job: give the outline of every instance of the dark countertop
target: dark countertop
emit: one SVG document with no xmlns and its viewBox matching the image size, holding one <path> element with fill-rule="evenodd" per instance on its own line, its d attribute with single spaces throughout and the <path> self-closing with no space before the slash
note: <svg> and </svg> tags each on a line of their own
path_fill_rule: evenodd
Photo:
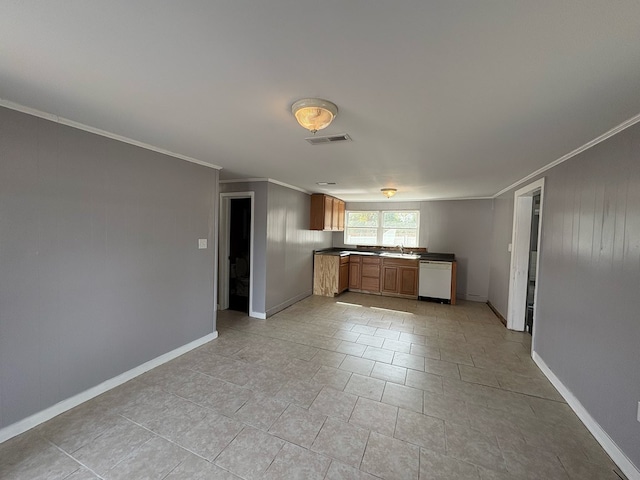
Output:
<svg viewBox="0 0 640 480">
<path fill-rule="evenodd" d="M 347 256 L 352 254 L 359 255 L 374 255 L 378 256 L 382 253 L 391 251 L 387 250 L 383 251 L 377 251 L 353 249 L 337 248 L 327 248 L 329 249 L 315 250 L 314 253 L 318 254 L 340 256 Z M 455 262 L 455 254 L 451 253 L 433 253 L 430 252 L 426 253 L 415 253 L 420 256 L 419 260 L 442 261 L 451 262 Z M 412 250 L 406 249 L 410 252 Z"/>
</svg>

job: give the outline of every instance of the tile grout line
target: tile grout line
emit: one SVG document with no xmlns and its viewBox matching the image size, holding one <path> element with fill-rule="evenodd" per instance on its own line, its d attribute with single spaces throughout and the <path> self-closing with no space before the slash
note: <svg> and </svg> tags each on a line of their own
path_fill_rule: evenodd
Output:
<svg viewBox="0 0 640 480">
<path fill-rule="evenodd" d="M 42 438 L 51 445 L 78 464 L 86 469 L 95 475 L 101 480 L 105 480 L 104 478 L 92 469 L 77 459 L 60 447 L 48 439 L 44 437 L 40 436 Z M 64 478 L 67 478 L 75 473 L 80 469 L 76 469 Z"/>
</svg>

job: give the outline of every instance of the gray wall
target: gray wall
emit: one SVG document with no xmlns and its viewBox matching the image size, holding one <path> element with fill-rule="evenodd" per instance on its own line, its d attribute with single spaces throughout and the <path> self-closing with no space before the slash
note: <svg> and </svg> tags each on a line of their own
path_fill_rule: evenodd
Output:
<svg viewBox="0 0 640 480">
<path fill-rule="evenodd" d="M 640 239 L 640 125 L 635 125 L 545 173 L 545 195 L 543 201 L 537 319 L 534 327 L 536 352 L 636 466 L 640 467 L 640 424 L 636 419 L 640 390 Z M 492 260 L 491 301 L 505 316 L 508 291 L 508 263 L 501 252 L 510 241 L 513 203 L 513 190 L 496 200 L 496 211 L 493 240 L 496 254 Z"/>
<path fill-rule="evenodd" d="M 312 294 L 313 284 L 313 250 L 332 247 L 332 233 L 309 230 L 310 220 L 310 195 L 272 183 L 268 183 L 267 257 L 267 287 L 266 298 L 267 314 L 271 315 L 303 298 Z"/>
<path fill-rule="evenodd" d="M 420 210 L 420 229 L 419 246 L 428 248 L 429 252 L 455 253 L 457 261 L 457 294 L 459 298 L 485 302 L 488 298 L 492 216 L 492 200 L 451 200 L 447 201 L 401 202 L 348 202 L 346 206 L 347 210 Z M 344 247 L 344 232 L 336 232 L 333 237 L 333 246 Z"/>
<path fill-rule="evenodd" d="M 309 231 L 310 195 L 265 180 L 252 182 L 226 183 L 219 184 L 222 193 L 253 191 L 255 200 L 254 245 L 253 311 L 270 316 L 312 293 L 313 271 L 313 250 L 331 247 L 332 237 L 330 232 Z"/>
<path fill-rule="evenodd" d="M 214 288 L 214 249 L 197 250 L 197 238 L 208 238 L 210 246 L 214 244 L 217 171 L 0 107 L 0 427 L 7 426 L 174 349 L 215 331 Z"/>
<path fill-rule="evenodd" d="M 509 252 L 508 247 L 512 240 L 513 217 L 514 207 L 514 191 L 511 191 L 494 199 L 494 210 L 492 232 L 491 238 L 489 300 L 496 309 L 505 319 L 507 318 L 509 285 L 511 253 Z"/>
</svg>

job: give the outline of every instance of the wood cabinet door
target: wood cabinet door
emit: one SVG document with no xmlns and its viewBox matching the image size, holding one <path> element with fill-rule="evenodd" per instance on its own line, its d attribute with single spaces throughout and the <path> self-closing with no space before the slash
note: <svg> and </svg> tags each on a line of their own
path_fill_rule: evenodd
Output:
<svg viewBox="0 0 640 480">
<path fill-rule="evenodd" d="M 350 271 L 350 267 L 349 263 L 345 263 L 340 265 L 339 272 L 339 280 L 338 293 L 342 293 L 344 291 L 348 289 L 349 285 Z"/>
<path fill-rule="evenodd" d="M 398 288 L 398 293 L 404 295 L 413 296 L 417 296 L 418 292 L 418 268 L 413 268 L 399 267 L 398 272 L 398 279 L 399 283 Z"/>
<path fill-rule="evenodd" d="M 324 201 L 324 230 L 332 230 L 333 212 L 334 198 L 329 196 L 325 196 Z"/>
<path fill-rule="evenodd" d="M 362 277 L 368 277 L 379 278 L 380 274 L 380 267 L 379 265 L 363 263 L 362 268 Z"/>
<path fill-rule="evenodd" d="M 361 288 L 361 261 L 354 261 L 349 263 L 349 289 L 360 290 Z"/>
<path fill-rule="evenodd" d="M 383 265 L 382 269 L 381 282 L 381 291 L 384 293 L 398 293 L 399 289 L 398 280 L 398 267 L 392 266 L 387 266 Z"/>
<path fill-rule="evenodd" d="M 325 214 L 325 196 L 321 194 L 311 194 L 310 211 L 310 230 L 324 230 Z"/>
<path fill-rule="evenodd" d="M 334 198 L 332 204 L 332 217 L 331 230 L 335 231 L 339 230 L 338 224 L 339 220 L 339 206 L 341 202 L 339 199 Z"/>
<path fill-rule="evenodd" d="M 344 231 L 345 225 L 345 202 L 340 200 L 338 200 L 333 202 L 338 204 L 337 221 L 337 230 L 340 231 Z"/>
<path fill-rule="evenodd" d="M 376 293 L 380 292 L 380 281 L 379 277 L 367 277 L 363 276 L 361 279 L 361 290 L 368 292 Z"/>
</svg>

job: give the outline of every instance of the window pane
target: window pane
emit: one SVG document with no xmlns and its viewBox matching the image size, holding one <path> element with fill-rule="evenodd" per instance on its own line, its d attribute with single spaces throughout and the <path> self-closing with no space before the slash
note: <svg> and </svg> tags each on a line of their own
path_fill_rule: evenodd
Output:
<svg viewBox="0 0 640 480">
<path fill-rule="evenodd" d="M 347 228 L 345 231 L 345 244 L 362 245 L 377 245 L 377 228 Z"/>
<path fill-rule="evenodd" d="M 402 245 L 405 247 L 417 247 L 417 229 L 391 229 L 385 228 L 383 231 L 383 245 L 390 246 Z"/>
<path fill-rule="evenodd" d="M 383 227 L 392 228 L 418 228 L 418 212 L 414 211 L 385 211 L 383 214 Z"/>
<path fill-rule="evenodd" d="M 369 212 L 365 211 L 363 212 L 347 212 L 347 216 L 346 225 L 349 227 L 378 227 L 378 222 L 379 212 L 375 211 L 371 211 Z"/>
</svg>

